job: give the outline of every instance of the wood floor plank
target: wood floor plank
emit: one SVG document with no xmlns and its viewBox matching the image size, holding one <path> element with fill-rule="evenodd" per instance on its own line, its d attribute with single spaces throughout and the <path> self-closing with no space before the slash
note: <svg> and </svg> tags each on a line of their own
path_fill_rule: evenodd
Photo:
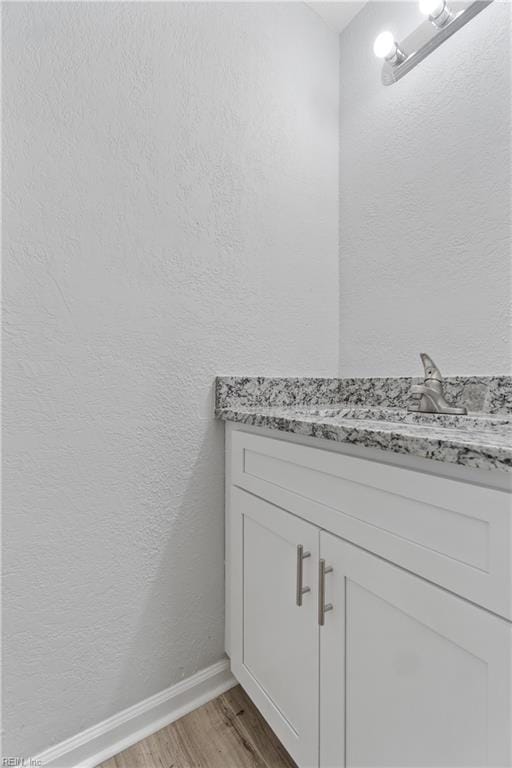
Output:
<svg viewBox="0 0 512 768">
<path fill-rule="evenodd" d="M 238 686 L 229 691 L 224 697 L 218 697 L 230 708 L 233 725 L 238 731 L 241 737 L 250 742 L 263 761 L 266 766 L 282 766 L 288 768 L 294 768 L 295 764 L 291 759 L 284 747 L 242 688 Z"/>
<path fill-rule="evenodd" d="M 266 722 L 240 686 L 236 687 L 103 763 L 97 768 L 296 768 L 295 764 Z"/>
<path fill-rule="evenodd" d="M 226 718 L 226 705 L 219 698 L 207 704 L 199 711 L 193 712 L 189 718 L 177 723 L 176 731 L 189 741 L 190 750 L 194 755 L 193 768 L 199 768 L 204 765 L 210 768 L 251 768 L 265 768 L 265 763 L 261 760 L 248 740 L 241 737 L 238 731 L 234 728 L 230 719 Z M 178 768 L 188 768 L 186 763 Z"/>
</svg>

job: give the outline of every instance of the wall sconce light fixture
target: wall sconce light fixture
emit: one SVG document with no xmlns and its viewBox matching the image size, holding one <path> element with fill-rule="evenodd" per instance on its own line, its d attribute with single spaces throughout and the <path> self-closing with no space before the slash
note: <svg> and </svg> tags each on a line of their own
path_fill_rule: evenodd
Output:
<svg viewBox="0 0 512 768">
<path fill-rule="evenodd" d="M 382 31 L 375 40 L 373 48 L 374 54 L 379 58 L 383 59 L 382 80 L 384 85 L 389 85 L 397 81 L 413 68 L 459 29 L 489 5 L 494 0 L 467 0 L 463 2 L 452 2 L 448 4 L 447 0 L 419 0 L 419 7 L 422 14 L 429 18 L 400 43 L 396 41 L 394 35 L 389 31 Z"/>
</svg>

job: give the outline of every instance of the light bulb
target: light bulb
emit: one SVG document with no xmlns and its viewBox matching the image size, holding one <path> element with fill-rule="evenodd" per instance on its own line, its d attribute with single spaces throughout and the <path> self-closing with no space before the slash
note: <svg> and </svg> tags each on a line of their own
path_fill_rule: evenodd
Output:
<svg viewBox="0 0 512 768">
<path fill-rule="evenodd" d="M 374 41 L 373 50 L 376 57 L 386 59 L 393 58 L 396 52 L 397 46 L 393 34 L 389 31 L 382 31 Z"/>
<path fill-rule="evenodd" d="M 406 56 L 396 42 L 393 34 L 389 31 L 382 31 L 377 37 L 374 42 L 373 50 L 376 57 L 379 58 L 384 59 L 386 63 L 396 66 L 405 60 Z"/>
<path fill-rule="evenodd" d="M 445 4 L 444 0 L 420 0 L 419 3 L 420 12 L 424 15 L 429 16 L 435 18 L 441 14 L 444 10 Z"/>
<path fill-rule="evenodd" d="M 429 17 L 430 21 L 437 27 L 441 27 L 443 26 L 452 19 L 452 14 L 445 0 L 419 0 L 419 8 L 421 13 Z"/>
</svg>

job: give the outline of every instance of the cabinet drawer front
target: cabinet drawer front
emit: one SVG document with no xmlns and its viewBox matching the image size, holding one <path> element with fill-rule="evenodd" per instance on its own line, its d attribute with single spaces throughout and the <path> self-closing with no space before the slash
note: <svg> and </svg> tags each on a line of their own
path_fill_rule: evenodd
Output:
<svg viewBox="0 0 512 768">
<path fill-rule="evenodd" d="M 508 493 L 337 453 L 322 449 L 298 445 L 262 436 L 235 431 L 232 437 L 232 482 L 237 485 L 377 554 L 507 618 L 512 618 L 510 553 L 511 545 L 511 497 Z"/>
</svg>

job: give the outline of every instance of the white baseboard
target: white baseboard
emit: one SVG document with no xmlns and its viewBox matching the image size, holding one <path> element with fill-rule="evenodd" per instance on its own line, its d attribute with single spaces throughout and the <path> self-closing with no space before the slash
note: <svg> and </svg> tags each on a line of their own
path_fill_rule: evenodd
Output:
<svg viewBox="0 0 512 768">
<path fill-rule="evenodd" d="M 37 755 L 33 760 L 40 761 L 34 764 L 52 768 L 92 768 L 139 741 L 176 720 L 236 685 L 236 681 L 231 673 L 228 660 L 222 660 L 175 685 L 122 711 L 117 714 Z"/>
</svg>

